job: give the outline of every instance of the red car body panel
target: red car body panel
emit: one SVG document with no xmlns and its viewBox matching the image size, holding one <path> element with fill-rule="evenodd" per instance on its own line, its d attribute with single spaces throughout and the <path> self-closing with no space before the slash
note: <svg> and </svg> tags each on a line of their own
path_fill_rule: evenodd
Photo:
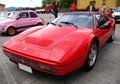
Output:
<svg viewBox="0 0 120 84">
<path fill-rule="evenodd" d="M 87 32 L 84 34 L 81 33 L 84 32 L 85 32 L 84 29 L 85 30 L 90 31 L 89 29 L 85 29 L 84 28 L 82 32 L 81 29 L 80 31 L 75 28 L 71 28 L 71 30 L 69 27 L 69 32 L 65 26 L 65 28 L 63 27 L 64 28 L 57 27 L 53 27 L 51 28 L 45 28 L 38 30 L 37 31 L 33 33 L 28 35 L 28 36 L 16 41 L 16 38 L 12 43 L 8 43 L 7 46 L 8 48 L 12 47 L 12 49 L 28 55 L 31 55 L 31 53 L 34 49 L 36 52 L 34 53 L 33 51 L 32 55 L 36 58 L 40 59 L 49 60 L 55 62 L 59 62 L 59 63 L 64 65 L 64 63 L 60 63 L 60 59 L 62 62 L 63 60 L 62 61 L 61 59 L 66 52 L 67 52 L 70 52 L 67 50 L 70 50 L 70 51 L 72 55 L 72 52 L 70 49 L 71 48 L 75 46 L 76 46 L 77 49 L 77 45 L 78 45 L 78 48 L 82 43 L 83 47 L 85 43 L 85 46 L 87 42 L 84 41 L 88 38 L 84 39 L 81 37 L 85 37 L 89 36 L 90 33 L 87 34 Z M 81 39 L 79 43 L 79 46 L 78 44 L 77 44 L 79 40 L 77 39 Z M 71 40 L 72 37 L 75 40 Z M 74 52 L 75 51 L 77 50 L 73 50 L 73 54 Z M 60 41 L 61 39 L 62 37 L 62 42 Z M 47 34 L 44 32 L 48 32 Z M 79 35 L 80 33 L 83 35 Z M 67 42 L 67 46 L 63 46 L 66 45 Z M 67 54 L 69 57 L 70 55 L 68 55 L 68 53 Z M 68 62 L 69 64 L 69 61 L 65 61 Z M 56 34 L 56 35 L 53 34 L 57 33 Z M 69 58 L 67 57 L 66 57 L 67 59 Z M 78 37 L 76 38 L 75 38 L 74 37 Z M 17 50 L 16 48 L 17 46 Z M 83 50 L 82 48 L 81 50 Z M 78 34 L 77 33 L 78 31 Z"/>
<path fill-rule="evenodd" d="M 78 68 L 83 66 L 84 63 L 87 56 L 90 45 L 93 39 L 93 38 L 97 37 L 99 45 L 98 44 L 99 49 L 108 39 L 112 34 L 112 32 L 114 28 L 115 23 L 113 19 L 111 19 L 107 22 L 112 25 L 111 26 L 110 28 L 103 30 L 97 29 L 95 26 L 93 29 L 85 28 L 77 28 L 69 26 L 47 26 L 32 28 L 23 32 L 20 34 L 11 39 L 4 44 L 3 45 L 2 47 L 4 52 L 6 53 L 10 53 L 14 56 L 17 56 L 17 58 L 12 57 L 12 58 L 9 57 L 11 60 L 16 62 L 24 64 L 33 68 L 41 71 L 44 72 L 60 76 L 63 75 L 64 75 Z M 21 61 L 22 60 L 16 60 L 20 58 L 21 59 L 23 59 L 36 64 L 40 64 L 48 66 L 52 69 L 56 70 L 56 72 L 55 73 L 47 72 L 49 71 L 39 69 L 38 67 L 32 66 Z M 97 23 L 94 23 L 94 27 L 95 25 Z"/>
</svg>

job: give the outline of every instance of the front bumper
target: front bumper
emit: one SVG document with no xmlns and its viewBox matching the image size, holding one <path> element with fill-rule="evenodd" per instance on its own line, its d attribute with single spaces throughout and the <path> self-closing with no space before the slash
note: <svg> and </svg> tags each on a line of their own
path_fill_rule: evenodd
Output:
<svg viewBox="0 0 120 84">
<path fill-rule="evenodd" d="M 113 19 L 114 17 L 115 21 L 120 21 L 120 16 L 118 15 L 113 17 L 112 15 L 112 17 Z"/>
<path fill-rule="evenodd" d="M 82 66 L 84 62 L 85 58 L 86 57 L 84 56 L 81 57 L 85 57 L 83 58 L 81 58 L 74 61 L 68 64 L 61 66 L 59 64 L 51 62 L 44 60 L 39 59 L 39 62 L 38 59 L 33 58 L 29 56 L 26 56 L 29 58 L 24 57 L 21 53 L 11 51 L 11 50 L 4 48 L 3 49 L 4 53 L 9 57 L 9 59 L 16 63 L 20 63 L 30 67 L 33 69 L 38 70 L 42 72 L 43 72 L 54 75 L 58 76 L 62 76 L 67 74 Z M 59 66 L 53 66 L 53 64 L 55 65 L 55 64 Z"/>
</svg>

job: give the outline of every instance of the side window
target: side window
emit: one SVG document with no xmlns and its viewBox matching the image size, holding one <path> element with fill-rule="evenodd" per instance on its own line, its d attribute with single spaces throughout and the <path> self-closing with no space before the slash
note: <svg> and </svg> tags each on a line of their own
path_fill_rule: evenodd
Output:
<svg viewBox="0 0 120 84">
<path fill-rule="evenodd" d="M 36 18 L 37 16 L 34 12 L 30 12 L 31 19 L 32 18 Z"/>
<path fill-rule="evenodd" d="M 29 16 L 30 15 L 26 12 L 22 12 L 21 14 L 20 12 L 20 18 L 28 18 Z"/>
<path fill-rule="evenodd" d="M 103 17 L 106 23 L 109 19 L 107 16 L 103 16 Z"/>
<path fill-rule="evenodd" d="M 105 16 L 100 15 L 96 15 L 96 27 L 99 27 L 106 23 L 108 20 L 109 19 Z"/>
<path fill-rule="evenodd" d="M 99 26 L 99 23 L 97 17 L 96 19 L 96 28 L 100 27 Z"/>
</svg>

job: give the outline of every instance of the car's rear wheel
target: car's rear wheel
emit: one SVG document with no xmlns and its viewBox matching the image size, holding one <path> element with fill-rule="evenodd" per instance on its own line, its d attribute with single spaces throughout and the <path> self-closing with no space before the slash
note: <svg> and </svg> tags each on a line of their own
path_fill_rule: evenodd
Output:
<svg viewBox="0 0 120 84">
<path fill-rule="evenodd" d="M 36 25 L 39 26 L 44 25 L 40 22 Z"/>
<path fill-rule="evenodd" d="M 13 27 L 9 27 L 7 30 L 7 34 L 12 36 L 13 35 L 17 34 L 16 33 L 16 29 Z"/>
<path fill-rule="evenodd" d="M 96 62 L 98 53 L 98 46 L 96 41 L 94 40 L 93 40 L 89 49 L 89 51 L 85 62 L 82 68 L 83 70 L 87 71 L 91 70 L 94 66 Z"/>
</svg>

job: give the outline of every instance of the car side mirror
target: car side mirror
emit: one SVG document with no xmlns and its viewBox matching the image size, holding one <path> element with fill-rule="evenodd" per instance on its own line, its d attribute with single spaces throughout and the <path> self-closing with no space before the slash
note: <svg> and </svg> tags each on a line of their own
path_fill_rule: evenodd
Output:
<svg viewBox="0 0 120 84">
<path fill-rule="evenodd" d="M 47 22 L 46 25 L 49 25 L 50 23 L 51 22 Z"/>
<path fill-rule="evenodd" d="M 100 26 L 100 29 L 105 29 L 110 28 L 111 25 L 109 24 L 102 24 L 104 25 Z"/>
</svg>

